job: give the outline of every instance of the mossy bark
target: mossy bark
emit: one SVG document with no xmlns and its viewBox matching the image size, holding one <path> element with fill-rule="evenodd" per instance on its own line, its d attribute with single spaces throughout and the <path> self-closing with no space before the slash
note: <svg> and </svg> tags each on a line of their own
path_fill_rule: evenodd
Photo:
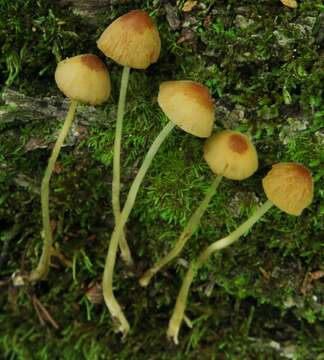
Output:
<svg viewBox="0 0 324 360">
<path fill-rule="evenodd" d="M 2 39 L 0 61 L 0 81 L 9 86 L 2 91 L 0 110 L 0 302 L 0 352 L 4 358 L 117 359 L 208 359 L 214 356 L 227 359 L 272 358 L 320 359 L 323 353 L 323 254 L 322 250 L 323 154 L 322 120 L 323 116 L 322 58 L 323 21 L 321 0 L 303 0 L 295 11 L 287 8 L 278 1 L 241 1 L 199 2 L 189 13 L 173 4 L 180 25 L 173 31 L 169 23 L 171 9 L 165 2 L 147 1 L 110 2 L 106 8 L 98 1 L 99 11 L 91 11 L 92 20 L 74 9 L 86 9 L 80 5 L 58 7 L 58 2 L 16 0 L 4 3 L 0 13 L 0 33 L 5 35 Z M 123 138 L 121 193 L 122 205 L 146 152 L 165 122 L 155 101 L 160 81 L 185 78 L 202 82 L 210 88 L 216 103 L 216 129 L 225 128 L 250 133 L 258 151 L 261 165 L 255 176 L 243 182 L 225 181 L 202 220 L 200 230 L 190 240 L 181 258 L 144 289 L 127 272 L 119 260 L 116 264 L 115 290 L 132 327 L 131 337 L 121 345 L 104 304 L 92 303 L 88 292 L 100 281 L 109 238 L 114 226 L 111 205 L 112 153 L 120 71 L 112 61 L 106 60 L 112 77 L 113 93 L 107 105 L 97 108 L 81 105 L 52 180 L 51 213 L 59 215 L 53 217 L 54 241 L 57 250 L 48 280 L 33 288 L 14 288 L 8 279 L 15 270 L 30 271 L 41 252 L 39 189 L 50 151 L 69 104 L 54 86 L 53 73 L 58 59 L 89 51 L 101 56 L 95 42 L 99 35 L 114 18 L 134 8 L 141 8 L 154 16 L 162 37 L 161 58 L 145 72 L 131 72 Z M 170 249 L 202 197 L 211 179 L 210 171 L 202 159 L 202 141 L 175 130 L 151 165 L 127 226 L 129 243 L 138 267 L 138 275 Z M 313 204 L 297 219 L 274 210 L 236 245 L 215 256 L 199 273 L 193 285 L 187 313 L 195 325 L 192 330 L 184 329 L 179 349 L 169 347 L 165 334 L 171 311 L 188 264 L 206 246 L 234 229 L 264 200 L 261 180 L 272 164 L 280 161 L 298 161 L 309 167 L 315 179 L 315 192 Z M 58 323 L 59 329 L 54 328 L 50 316 Z"/>
</svg>

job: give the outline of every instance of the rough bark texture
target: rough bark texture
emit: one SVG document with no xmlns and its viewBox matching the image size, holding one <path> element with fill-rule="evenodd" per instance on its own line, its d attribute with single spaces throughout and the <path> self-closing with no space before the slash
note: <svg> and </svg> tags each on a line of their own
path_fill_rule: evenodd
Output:
<svg viewBox="0 0 324 360">
<path fill-rule="evenodd" d="M 96 16 L 101 15 L 103 12 L 112 11 L 116 5 L 120 5 L 133 2 L 130 0 L 56 0 L 58 3 L 58 5 L 64 8 L 72 9 L 73 12 L 91 21 L 92 22 L 96 22 Z"/>
<path fill-rule="evenodd" d="M 42 97 L 31 97 L 19 91 L 7 88 L 2 91 L 2 98 L 3 104 L 8 106 L 2 107 L 0 114 L 0 124 L 4 125 L 5 124 L 15 123 L 19 126 L 19 123 L 38 122 L 52 122 L 65 117 L 69 106 L 69 100 L 60 96 Z M 107 117 L 104 111 L 94 107 L 81 105 L 78 108 L 76 119 L 76 123 L 85 126 L 103 126 L 108 123 Z"/>
</svg>

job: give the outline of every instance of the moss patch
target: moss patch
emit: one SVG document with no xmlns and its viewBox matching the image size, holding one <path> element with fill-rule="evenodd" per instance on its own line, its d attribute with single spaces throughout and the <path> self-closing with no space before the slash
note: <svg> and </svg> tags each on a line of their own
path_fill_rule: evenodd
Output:
<svg viewBox="0 0 324 360">
<path fill-rule="evenodd" d="M 48 280 L 33 288 L 17 289 L 0 284 L 0 353 L 7 359 L 190 359 L 278 359 L 283 358 L 320 359 L 324 356 L 323 335 L 323 304 L 324 288 L 321 279 L 310 281 L 308 274 L 323 269 L 323 135 L 321 131 L 324 116 L 322 83 L 324 66 L 322 54 L 323 8 L 320 1 L 303 1 L 295 11 L 285 8 L 280 1 L 232 1 L 206 1 L 186 14 L 178 9 L 175 14 L 180 22 L 178 28 L 172 30 L 167 20 L 164 2 L 125 2 L 97 16 L 97 26 L 72 13 L 70 8 L 61 9 L 44 0 L 1 2 L 0 29 L 2 54 L 0 60 L 1 82 L 48 103 L 47 95 L 56 95 L 59 103 L 63 100 L 54 85 L 52 76 L 57 60 L 80 53 L 93 52 L 100 55 L 94 42 L 110 20 L 138 6 L 150 12 L 159 26 L 163 45 L 160 60 L 146 71 L 131 71 L 123 142 L 122 201 L 126 197 L 130 184 L 149 146 L 166 121 L 155 101 L 160 81 L 185 78 L 200 81 L 210 87 L 216 102 L 217 114 L 216 127 L 248 132 L 252 137 L 260 156 L 260 167 L 255 176 L 243 182 L 224 180 L 203 219 L 199 230 L 191 239 L 180 259 L 158 274 L 148 289 L 142 289 L 133 278 L 128 278 L 122 263 L 118 261 L 115 279 L 116 295 L 123 305 L 132 327 L 132 333 L 123 344 L 114 332 L 110 316 L 103 304 L 93 305 L 85 295 L 91 281 L 100 282 L 109 237 L 113 227 L 111 205 L 112 144 L 121 68 L 107 59 L 112 78 L 113 94 L 107 105 L 96 112 L 101 120 L 103 110 L 108 120 L 87 124 L 85 134 L 64 148 L 59 160 L 59 168 L 51 183 L 51 214 L 56 226 L 55 235 L 57 248 L 73 266 L 68 268 L 55 256 Z M 1 114 L 16 111 L 11 122 L 0 122 L 0 229 L 1 282 L 18 269 L 29 270 L 36 265 L 41 250 L 39 186 L 60 120 L 47 122 L 41 117 L 24 121 L 13 104 L 0 107 Z M 176 129 L 166 141 L 150 168 L 127 226 L 129 242 L 140 273 L 169 250 L 212 181 L 212 174 L 202 159 L 202 141 Z M 238 243 L 213 257 L 199 273 L 194 283 L 188 305 L 188 316 L 195 322 L 193 330 L 182 327 L 180 348 L 173 348 L 165 339 L 166 328 L 188 261 L 196 256 L 202 248 L 235 228 L 265 199 L 260 182 L 273 163 L 279 161 L 298 161 L 308 166 L 314 175 L 315 195 L 313 204 L 298 219 L 273 209 Z M 46 320 L 43 326 L 35 309 L 35 298 L 41 302 L 59 325 L 58 330 Z M 42 139 L 43 145 L 26 152 L 26 146 L 31 139 Z"/>
</svg>

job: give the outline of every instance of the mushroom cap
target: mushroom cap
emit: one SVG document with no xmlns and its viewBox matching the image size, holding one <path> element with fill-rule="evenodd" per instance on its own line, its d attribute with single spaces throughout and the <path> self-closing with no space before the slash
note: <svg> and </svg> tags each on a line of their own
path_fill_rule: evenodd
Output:
<svg viewBox="0 0 324 360">
<path fill-rule="evenodd" d="M 218 175 L 220 175 L 233 180 L 242 180 L 251 176 L 258 169 L 258 156 L 255 147 L 247 136 L 241 133 L 234 131 L 225 130 L 212 135 L 205 143 L 204 148 L 204 158 L 213 172 Z"/>
<path fill-rule="evenodd" d="M 139 69 L 145 69 L 151 64 L 157 61 L 160 53 L 161 43 L 158 31 L 155 25 L 148 14 L 145 12 L 137 10 L 133 10 L 114 20 L 105 30 L 97 41 L 97 46 L 105 55 L 121 65 Z"/>
<path fill-rule="evenodd" d="M 103 62 L 96 56 L 91 54 L 83 54 L 69 58 L 68 58 L 58 63 L 55 73 L 55 80 L 58 87 L 68 98 L 93 105 L 101 104 L 108 99 L 111 91 L 111 86 L 109 73 L 107 68 Z"/>
<path fill-rule="evenodd" d="M 201 84 L 193 81 L 185 80 L 180 80 L 176 81 L 169 81 L 161 83 L 158 96 L 158 104 L 169 119 L 183 130 L 193 135 L 204 138 L 205 137 L 209 137 L 212 131 L 214 122 L 214 103 L 208 88 Z"/>
<path fill-rule="evenodd" d="M 292 215 L 299 216 L 304 208 L 306 208 L 312 202 L 313 196 L 313 183 L 312 176 L 309 170 L 301 164 L 297 163 L 280 163 L 273 165 L 270 171 L 262 181 L 263 187 L 267 197 L 271 202 L 281 210 Z"/>
</svg>

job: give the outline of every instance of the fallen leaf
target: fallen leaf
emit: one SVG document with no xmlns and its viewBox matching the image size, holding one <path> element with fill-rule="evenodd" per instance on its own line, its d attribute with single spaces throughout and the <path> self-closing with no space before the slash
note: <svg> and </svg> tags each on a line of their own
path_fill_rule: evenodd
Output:
<svg viewBox="0 0 324 360">
<path fill-rule="evenodd" d="M 185 2 L 183 6 L 182 11 L 186 12 L 190 12 L 197 4 L 197 1 L 195 1 L 189 0 Z"/>
<path fill-rule="evenodd" d="M 58 162 L 56 162 L 54 167 L 53 171 L 55 174 L 59 174 L 62 173 L 62 172 L 64 169 L 63 165 Z"/>
<path fill-rule="evenodd" d="M 89 301 L 93 304 L 100 304 L 103 300 L 103 296 L 102 287 L 100 283 L 96 282 L 93 282 L 89 284 L 86 291 L 86 296 Z"/>
<path fill-rule="evenodd" d="M 323 277 L 324 277 L 324 271 L 320 271 L 319 269 L 319 271 L 311 272 L 309 275 L 312 281 L 313 280 L 317 280 Z"/>
<path fill-rule="evenodd" d="M 300 291 L 305 295 L 309 289 L 310 290 L 312 287 L 312 282 L 321 278 L 324 277 L 324 271 L 319 270 L 317 271 L 307 273 L 305 277 L 302 285 Z"/>
<path fill-rule="evenodd" d="M 192 42 L 193 41 L 196 39 L 196 35 L 194 31 L 190 29 L 185 29 L 181 34 L 180 38 L 177 40 L 177 44 L 180 44 L 186 41 Z"/>
<path fill-rule="evenodd" d="M 26 152 L 38 149 L 39 148 L 45 148 L 46 146 L 46 144 L 44 140 L 40 138 L 31 138 L 27 143 L 25 146 L 25 150 Z"/>
<path fill-rule="evenodd" d="M 213 16 L 209 15 L 204 19 L 203 24 L 205 28 L 209 28 L 210 25 L 212 21 L 212 17 Z"/>
<path fill-rule="evenodd" d="M 178 13 L 178 9 L 175 7 L 169 4 L 167 4 L 165 5 L 166 17 L 167 21 L 169 24 L 172 30 L 175 30 L 179 28 L 181 24 Z"/>
<path fill-rule="evenodd" d="M 52 219 L 51 221 L 50 219 L 50 224 L 52 233 L 54 233 L 56 231 L 57 225 L 57 221 L 56 221 Z"/>
<path fill-rule="evenodd" d="M 285 5 L 287 7 L 295 9 L 295 7 L 296 9 L 298 5 L 296 1 L 297 0 L 280 0 L 284 6 Z"/>
<path fill-rule="evenodd" d="M 94 241 L 98 238 L 97 237 L 95 234 L 90 235 L 87 239 L 87 240 Z"/>
<path fill-rule="evenodd" d="M 87 138 L 88 133 L 88 129 L 86 127 L 82 126 L 77 126 L 74 130 L 74 136 L 77 137 L 81 140 L 85 139 L 86 138 Z"/>
<path fill-rule="evenodd" d="M 259 267 L 259 270 L 262 275 L 265 279 L 269 281 L 271 277 L 271 274 L 265 270 L 261 267 Z"/>
</svg>

